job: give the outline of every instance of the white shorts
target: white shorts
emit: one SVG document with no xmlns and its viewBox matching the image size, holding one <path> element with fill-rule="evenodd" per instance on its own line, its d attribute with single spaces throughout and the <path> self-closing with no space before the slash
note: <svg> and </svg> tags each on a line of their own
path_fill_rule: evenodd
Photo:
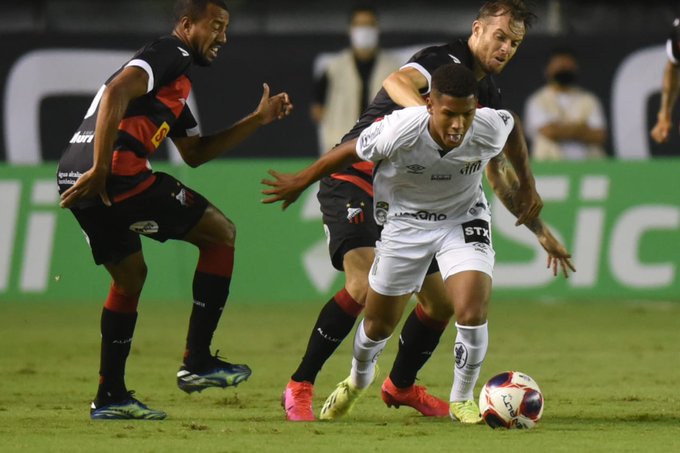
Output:
<svg viewBox="0 0 680 453">
<path fill-rule="evenodd" d="M 393 296 L 408 294 L 419 291 L 433 257 L 436 257 L 443 279 L 460 272 L 473 270 L 483 272 L 492 277 L 495 260 L 495 253 L 492 247 L 490 217 L 476 219 L 460 224 L 447 224 L 441 227 L 432 229 L 419 229 L 404 222 L 387 222 L 381 234 L 381 238 L 376 244 L 375 259 L 369 274 L 369 283 L 372 289 L 382 295 Z"/>
</svg>

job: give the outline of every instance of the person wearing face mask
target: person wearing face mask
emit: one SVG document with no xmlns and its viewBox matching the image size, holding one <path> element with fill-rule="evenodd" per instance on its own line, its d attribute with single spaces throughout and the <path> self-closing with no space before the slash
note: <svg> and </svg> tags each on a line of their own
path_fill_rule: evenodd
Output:
<svg viewBox="0 0 680 453">
<path fill-rule="evenodd" d="M 311 106 L 310 113 L 314 122 L 318 124 L 319 138 L 322 153 L 337 144 L 346 131 L 350 129 L 376 93 L 380 90 L 382 81 L 386 77 L 399 66 L 400 62 L 390 54 L 381 50 L 379 46 L 379 32 L 377 12 L 372 6 L 358 5 L 350 13 L 349 35 L 351 46 L 334 56 L 323 73 L 315 80 L 313 97 L 314 101 Z"/>
<path fill-rule="evenodd" d="M 606 155 L 603 148 L 607 135 L 606 121 L 601 103 L 594 94 L 576 85 L 579 69 L 577 59 L 570 49 L 557 49 L 550 53 L 545 73 L 548 82 L 529 97 L 525 106 L 525 121 L 526 132 L 532 143 L 531 153 L 535 160 L 580 160 L 602 158 Z"/>
</svg>

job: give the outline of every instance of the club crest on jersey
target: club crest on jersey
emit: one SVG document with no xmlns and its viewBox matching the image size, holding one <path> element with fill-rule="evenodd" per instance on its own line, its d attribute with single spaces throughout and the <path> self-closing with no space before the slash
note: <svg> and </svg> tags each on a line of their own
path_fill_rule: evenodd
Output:
<svg viewBox="0 0 680 453">
<path fill-rule="evenodd" d="M 387 216 L 389 208 L 389 204 L 384 201 L 377 201 L 375 205 L 375 212 L 374 214 L 376 219 L 379 224 L 385 223 Z"/>
<path fill-rule="evenodd" d="M 364 222 L 365 218 L 363 208 L 365 203 L 361 202 L 359 207 L 355 208 L 348 204 L 347 205 L 347 219 L 349 223 L 358 224 Z"/>
<path fill-rule="evenodd" d="M 477 161 L 473 162 L 468 162 L 460 171 L 461 174 L 465 175 L 469 175 L 477 172 L 480 171 L 481 167 L 481 161 Z"/>
</svg>

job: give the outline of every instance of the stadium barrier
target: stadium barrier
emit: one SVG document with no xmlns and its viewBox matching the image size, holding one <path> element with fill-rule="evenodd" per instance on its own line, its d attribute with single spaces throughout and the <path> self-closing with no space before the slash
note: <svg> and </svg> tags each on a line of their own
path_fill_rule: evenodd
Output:
<svg viewBox="0 0 680 453">
<path fill-rule="evenodd" d="M 514 218 L 492 197 L 493 238 L 496 251 L 495 298 L 649 300 L 680 300 L 680 189 L 677 176 L 680 172 L 680 159 L 659 159 L 647 161 L 611 161 L 576 163 L 534 164 L 534 169 L 545 204 L 542 216 L 573 253 L 578 272 L 568 279 L 554 278 L 546 268 L 546 255 L 526 227 L 514 228 Z M 290 172 L 306 165 L 309 159 L 285 159 L 277 160 L 224 160 L 195 170 L 164 164 L 153 169 L 169 172 L 210 199 L 237 224 L 236 264 L 231 299 L 249 303 L 315 301 L 339 289 L 343 278 L 330 267 L 315 191 L 310 189 L 287 210 L 261 204 L 261 182 L 269 168 Z M 104 269 L 94 266 L 84 236 L 70 213 L 58 207 L 54 163 L 35 166 L 0 165 L 0 302 L 59 302 L 103 300 L 110 282 Z M 190 299 L 191 281 L 197 253 L 192 246 L 174 241 L 163 245 L 144 239 L 144 252 L 150 271 L 143 298 L 171 302 Z"/>
</svg>

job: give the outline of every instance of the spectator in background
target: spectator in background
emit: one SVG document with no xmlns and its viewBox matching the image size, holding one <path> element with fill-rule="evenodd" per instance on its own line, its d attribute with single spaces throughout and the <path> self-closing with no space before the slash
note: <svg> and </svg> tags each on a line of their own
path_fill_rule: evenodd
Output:
<svg viewBox="0 0 680 453">
<path fill-rule="evenodd" d="M 607 137 L 606 121 L 601 103 L 595 95 L 575 84 L 579 72 L 578 62 L 573 52 L 567 49 L 555 49 L 550 55 L 545 72 L 548 83 L 536 91 L 528 98 L 525 108 L 525 124 L 527 135 L 532 142 L 531 153 L 535 160 L 580 160 L 605 157 L 603 146 Z"/>
<path fill-rule="evenodd" d="M 680 75 L 680 18 L 676 18 L 673 23 L 673 28 L 670 36 L 666 43 L 666 47 L 668 58 L 664 72 L 662 86 L 661 102 L 657 116 L 657 121 L 651 132 L 652 138 L 658 143 L 662 143 L 668 140 L 670 130 L 672 121 L 672 111 L 678 96 Z"/>
<path fill-rule="evenodd" d="M 355 122 L 382 86 L 382 82 L 386 77 L 400 66 L 400 62 L 379 48 L 379 32 L 377 12 L 372 6 L 361 5 L 353 8 L 350 14 L 349 34 L 351 46 L 334 56 L 321 76 L 315 80 L 313 100 L 311 107 L 311 117 L 319 126 L 321 153 L 332 148 L 338 143 L 347 130 L 351 129 Z"/>
</svg>

